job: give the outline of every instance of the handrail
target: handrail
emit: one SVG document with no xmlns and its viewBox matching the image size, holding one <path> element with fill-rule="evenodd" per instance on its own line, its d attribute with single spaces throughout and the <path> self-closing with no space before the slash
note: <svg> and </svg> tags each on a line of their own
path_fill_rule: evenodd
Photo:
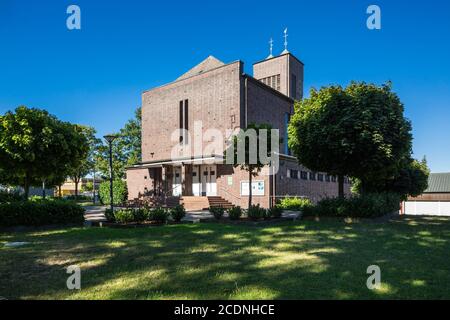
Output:
<svg viewBox="0 0 450 320">
<path fill-rule="evenodd" d="M 242 198 L 243 197 L 237 196 L 233 194 L 224 188 L 222 186 L 220 189 L 224 191 L 228 194 L 236 198 L 237 199 L 241 200 Z"/>
</svg>

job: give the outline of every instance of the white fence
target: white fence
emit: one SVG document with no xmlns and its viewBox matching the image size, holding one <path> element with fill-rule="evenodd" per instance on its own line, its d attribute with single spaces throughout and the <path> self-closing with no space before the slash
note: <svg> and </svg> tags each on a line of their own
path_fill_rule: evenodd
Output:
<svg viewBox="0 0 450 320">
<path fill-rule="evenodd" d="M 446 216 L 450 216 L 450 202 L 442 201 L 406 201 L 404 204 L 405 208 L 404 209 L 405 214 L 410 215 L 423 215 Z"/>
</svg>

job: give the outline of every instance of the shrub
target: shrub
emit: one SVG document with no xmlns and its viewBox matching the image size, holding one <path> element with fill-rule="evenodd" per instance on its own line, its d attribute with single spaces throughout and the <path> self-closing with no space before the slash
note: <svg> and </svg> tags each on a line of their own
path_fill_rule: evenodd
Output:
<svg viewBox="0 0 450 320">
<path fill-rule="evenodd" d="M 179 222 L 185 217 L 186 213 L 186 211 L 183 205 L 177 205 L 177 206 L 171 209 L 170 212 L 171 216 L 174 221 Z"/>
<path fill-rule="evenodd" d="M 77 196 L 73 195 L 69 195 L 65 197 L 64 198 L 68 200 L 81 201 L 88 201 L 92 200 L 92 197 L 90 197 L 83 195 L 79 195 Z M 109 189 L 108 187 L 108 191 L 109 193 Z"/>
<path fill-rule="evenodd" d="M 134 222 L 141 223 L 147 220 L 148 220 L 149 214 L 148 215 L 149 211 L 148 210 L 143 208 L 138 208 L 140 209 L 134 209 L 132 210 L 133 214 L 133 218 Z"/>
<path fill-rule="evenodd" d="M 280 202 L 279 206 L 284 210 L 302 211 L 305 207 L 309 207 L 313 205 L 312 204 L 310 200 L 305 198 L 291 197 L 287 197 L 283 199 Z"/>
<path fill-rule="evenodd" d="M 116 221 L 115 218 L 113 210 L 112 210 L 109 208 L 105 210 L 105 215 L 106 219 L 110 222 L 114 222 Z"/>
<path fill-rule="evenodd" d="M 335 198 L 322 200 L 315 206 L 308 208 L 304 213 L 305 216 L 309 216 L 313 215 L 318 216 L 345 217 L 361 217 L 370 218 L 379 217 L 399 210 L 401 200 L 399 195 L 392 193 L 373 193 L 369 194 L 366 194 L 346 199 Z"/>
<path fill-rule="evenodd" d="M 283 210 L 281 206 L 277 205 L 267 210 L 267 212 L 268 216 L 274 218 L 280 218 L 282 215 Z"/>
<path fill-rule="evenodd" d="M 0 191 L 0 204 L 4 203 L 8 203 L 20 201 L 24 200 L 23 196 L 18 192 L 12 192 L 4 191 Z"/>
<path fill-rule="evenodd" d="M 250 219 L 255 220 L 262 219 L 260 218 L 265 218 L 267 213 L 266 209 L 260 207 L 259 203 L 258 205 L 252 205 L 247 211 L 247 215 Z"/>
<path fill-rule="evenodd" d="M 223 207 L 219 206 L 220 207 L 210 207 L 209 210 L 214 216 L 217 220 L 219 220 L 223 217 L 225 210 Z"/>
<path fill-rule="evenodd" d="M 132 209 L 122 209 L 114 212 L 114 217 L 116 222 L 121 223 L 130 223 L 135 222 L 135 217 L 134 213 Z"/>
<path fill-rule="evenodd" d="M 113 197 L 114 205 L 118 205 L 122 204 L 126 201 L 128 193 L 127 189 L 126 182 L 122 180 L 114 180 L 113 185 Z M 100 184 L 99 194 L 101 202 L 105 205 L 109 205 L 110 203 L 110 183 L 109 181 L 105 181 Z"/>
<path fill-rule="evenodd" d="M 169 214 L 166 209 L 160 207 L 150 210 L 148 219 L 150 220 L 163 223 L 167 222 L 169 215 Z"/>
<path fill-rule="evenodd" d="M 76 224 L 84 222 L 84 208 L 72 202 L 58 200 L 50 201 L 42 200 L 38 202 L 29 201 L 13 202 L 4 204 L 0 204 L 0 226 L 37 226 L 59 224 Z"/>
<path fill-rule="evenodd" d="M 228 214 L 230 219 L 233 220 L 239 220 L 242 215 L 242 210 L 240 206 L 235 206 L 237 207 L 232 207 L 232 208 L 228 210 Z"/>
</svg>

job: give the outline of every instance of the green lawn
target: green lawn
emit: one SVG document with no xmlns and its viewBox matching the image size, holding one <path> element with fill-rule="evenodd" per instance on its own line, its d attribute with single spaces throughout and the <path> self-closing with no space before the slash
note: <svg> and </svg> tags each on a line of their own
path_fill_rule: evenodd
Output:
<svg viewBox="0 0 450 320">
<path fill-rule="evenodd" d="M 369 299 L 450 298 L 450 218 L 409 218 L 383 223 L 364 222 L 348 224 L 336 220 L 291 222 L 267 227 L 235 226 L 210 223 L 134 229 L 80 228 L 32 231 L 0 234 L 0 296 L 5 298 L 46 299 L 298 299 Z M 67 291 L 65 267 L 78 264 L 82 271 L 82 291 Z M 374 264 L 381 267 L 383 286 L 374 292 L 366 288 L 367 267 Z M 5 248 L 3 244 L 11 241 L 30 241 L 31 245 L 18 248 Z"/>
</svg>

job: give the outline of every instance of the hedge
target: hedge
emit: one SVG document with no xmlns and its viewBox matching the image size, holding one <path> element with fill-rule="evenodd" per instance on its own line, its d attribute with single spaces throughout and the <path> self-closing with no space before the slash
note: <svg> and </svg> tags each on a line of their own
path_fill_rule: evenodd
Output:
<svg viewBox="0 0 450 320">
<path fill-rule="evenodd" d="M 304 216 L 318 216 L 341 217 L 350 217 L 371 218 L 380 217 L 399 210 L 401 200 L 400 196 L 394 193 L 372 193 L 359 196 L 355 196 L 350 198 L 344 199 L 338 198 L 324 199 L 314 206 L 309 206 L 304 208 Z"/>
<path fill-rule="evenodd" d="M 14 192 L 0 191 L 0 204 L 4 203 L 8 203 L 13 202 L 20 201 L 24 199 L 24 197 L 17 192 Z"/>
<path fill-rule="evenodd" d="M 110 209 L 107 209 L 105 215 L 108 221 L 112 222 L 123 223 L 142 223 L 146 221 L 154 221 L 158 222 L 163 223 L 167 222 L 170 214 L 168 210 L 163 208 L 152 208 L 154 209 L 146 208 L 142 208 L 138 209 L 125 209 L 115 210 L 113 214 Z M 179 208 L 183 208 L 183 212 L 184 210 L 183 206 Z M 178 217 L 177 213 L 175 216 Z"/>
<path fill-rule="evenodd" d="M 37 226 L 59 224 L 74 224 L 83 223 L 85 210 L 81 206 L 69 201 L 53 200 L 55 201 L 25 201 L 0 204 L 0 226 L 6 227 L 17 226 Z"/>
<path fill-rule="evenodd" d="M 313 205 L 312 204 L 310 200 L 306 198 L 290 197 L 286 197 L 281 200 L 277 206 L 284 210 L 302 211 L 305 207 L 309 207 Z"/>
<path fill-rule="evenodd" d="M 121 205 L 126 201 L 128 194 L 126 182 L 122 180 L 113 180 L 113 197 L 114 205 Z M 110 205 L 110 181 L 105 181 L 100 184 L 99 195 L 102 204 L 106 205 Z"/>
</svg>

